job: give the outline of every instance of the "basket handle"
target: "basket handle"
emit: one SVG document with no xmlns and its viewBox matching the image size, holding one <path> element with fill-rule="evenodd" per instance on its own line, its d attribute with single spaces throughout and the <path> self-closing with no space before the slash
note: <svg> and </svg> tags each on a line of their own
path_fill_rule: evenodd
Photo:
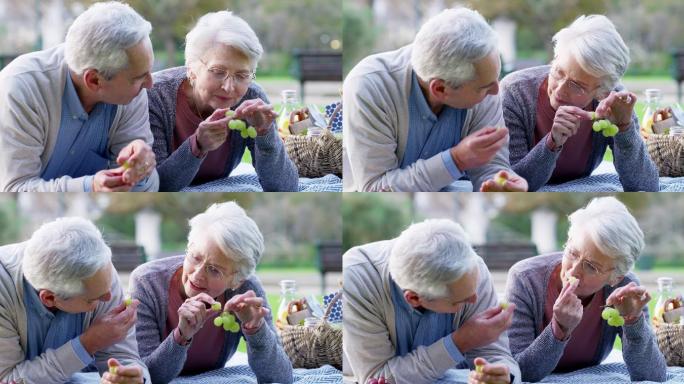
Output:
<svg viewBox="0 0 684 384">
<path fill-rule="evenodd" d="M 342 107 L 342 102 L 340 101 L 335 108 L 331 114 L 329 119 L 328 126 L 327 125 L 328 130 L 332 130 L 332 123 L 339 113 Z"/>
<path fill-rule="evenodd" d="M 332 309 L 336 303 L 341 298 L 342 294 L 342 290 L 339 290 L 333 297 L 329 303 L 324 314 L 323 319 L 327 320 L 332 310 Z"/>
</svg>

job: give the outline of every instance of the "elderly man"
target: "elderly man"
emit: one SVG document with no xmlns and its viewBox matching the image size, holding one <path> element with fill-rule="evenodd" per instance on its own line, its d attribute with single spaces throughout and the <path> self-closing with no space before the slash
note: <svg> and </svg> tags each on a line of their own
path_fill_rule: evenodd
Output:
<svg viewBox="0 0 684 384">
<path fill-rule="evenodd" d="M 76 373 L 96 370 L 103 374 L 102 383 L 137 383 L 150 382 L 147 369 L 139 357 L 135 334 L 137 299 L 128 305 L 123 304 L 122 290 L 115 270 L 111 263 L 111 250 L 104 242 L 101 234 L 91 222 L 80 218 L 63 218 L 43 225 L 25 242 L 0 247 L 0 381 L 6 382 L 22 380 L 27 383 L 65 383 Z M 108 373 L 111 366 L 116 373 Z"/>
<path fill-rule="evenodd" d="M 421 28 L 412 44 L 395 51 L 376 54 L 363 59 L 349 74 L 344 82 L 345 158 L 345 191 L 435 191 L 451 189 L 454 182 L 467 174 L 477 191 L 527 191 L 527 182 L 510 170 L 508 158 L 508 131 L 504 126 L 498 81 L 501 66 L 495 32 L 477 12 L 464 8 L 446 10 L 431 19 Z"/>
<path fill-rule="evenodd" d="M 509 350 L 506 330 L 512 321 L 514 306 L 503 309 L 498 303 L 487 267 L 471 247 L 461 226 L 449 220 L 426 220 L 411 226 L 396 239 L 372 243 L 353 248 L 343 256 L 344 267 L 345 321 L 343 339 L 345 357 L 358 383 L 366 383 L 372 378 L 383 377 L 391 383 L 402 384 L 431 383 L 445 374 L 448 369 L 482 367 L 470 373 L 469 383 L 520 383 L 519 369 Z"/>
<path fill-rule="evenodd" d="M 78 17 L 69 29 L 64 44 L 54 48 L 21 56 L 0 72 L 0 191 L 157 191 L 158 183 L 149 125 L 147 96 L 143 89 L 151 87 L 152 48 L 149 36 L 151 25 L 127 5 L 116 2 L 95 4 Z"/>
</svg>

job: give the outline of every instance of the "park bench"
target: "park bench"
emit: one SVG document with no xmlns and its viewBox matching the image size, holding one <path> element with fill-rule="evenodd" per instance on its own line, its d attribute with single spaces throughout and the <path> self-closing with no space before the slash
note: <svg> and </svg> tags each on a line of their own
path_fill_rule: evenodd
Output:
<svg viewBox="0 0 684 384">
<path fill-rule="evenodd" d="M 684 82 L 684 49 L 679 51 L 674 51 L 672 54 L 673 58 L 672 65 L 672 75 L 677 83 L 677 88 L 678 102 L 681 103 L 682 101 L 682 82 Z"/>
<path fill-rule="evenodd" d="M 308 81 L 342 81 L 342 53 L 338 52 L 312 51 L 298 51 L 293 52 L 296 60 L 292 75 L 300 81 L 300 90 L 301 100 L 304 101 L 304 84 Z"/>
<path fill-rule="evenodd" d="M 325 274 L 331 272 L 342 272 L 342 244 L 339 242 L 326 242 L 317 244 L 318 266 L 321 276 L 321 292 L 325 292 Z"/>
<path fill-rule="evenodd" d="M 145 262 L 146 258 L 144 248 L 132 242 L 116 242 L 109 245 L 112 252 L 112 262 L 117 271 L 131 271 L 141 264 Z"/>
<path fill-rule="evenodd" d="M 490 270 L 508 270 L 517 262 L 524 259 L 538 255 L 536 245 L 532 243 L 489 243 L 483 245 L 475 246 L 476 253 L 481 256 Z"/>
</svg>

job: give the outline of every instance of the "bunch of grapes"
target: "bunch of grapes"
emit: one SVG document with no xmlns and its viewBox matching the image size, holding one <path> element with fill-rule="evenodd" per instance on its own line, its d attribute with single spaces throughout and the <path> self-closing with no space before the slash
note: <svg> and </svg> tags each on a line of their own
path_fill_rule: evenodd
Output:
<svg viewBox="0 0 684 384">
<path fill-rule="evenodd" d="M 247 125 L 245 121 L 238 119 L 233 119 L 228 122 L 228 128 L 232 130 L 236 130 L 240 131 L 241 137 L 244 139 L 248 138 L 248 137 L 253 139 L 256 138 L 257 134 L 256 128 L 252 126 L 247 127 Z M 235 114 L 235 112 L 229 109 L 226 113 L 226 117 L 233 117 Z"/>
<path fill-rule="evenodd" d="M 240 326 L 236 321 L 235 316 L 227 312 L 223 312 L 220 316 L 216 317 L 213 322 L 215 326 L 220 327 L 222 326 L 225 331 L 229 331 L 235 333 L 240 330 Z"/>
<path fill-rule="evenodd" d="M 618 327 L 624 325 L 625 322 L 623 317 L 619 313 L 617 309 L 610 307 L 606 307 L 602 312 L 602 318 L 607 321 L 610 326 Z"/>
<path fill-rule="evenodd" d="M 616 135 L 619 131 L 618 127 L 607 119 L 597 120 L 598 118 L 596 112 L 592 112 L 592 120 L 595 120 L 591 128 L 596 132 L 602 132 L 604 137 L 612 137 Z"/>
</svg>

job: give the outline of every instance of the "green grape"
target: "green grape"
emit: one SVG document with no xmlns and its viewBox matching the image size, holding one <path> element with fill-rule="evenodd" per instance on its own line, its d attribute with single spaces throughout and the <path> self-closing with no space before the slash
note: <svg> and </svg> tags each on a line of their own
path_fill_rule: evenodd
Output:
<svg viewBox="0 0 684 384">
<path fill-rule="evenodd" d="M 239 132 L 241 133 L 240 134 L 243 139 L 244 139 L 248 138 L 249 134 L 248 134 L 247 130 L 243 130 Z"/>
<path fill-rule="evenodd" d="M 235 333 L 239 332 L 240 328 L 239 324 L 237 323 L 233 323 L 232 327 L 228 330 L 231 332 Z"/>
<path fill-rule="evenodd" d="M 228 117 L 233 117 L 235 115 L 235 111 L 231 110 L 227 110 L 225 113 L 225 116 Z"/>
<path fill-rule="evenodd" d="M 597 132 L 601 131 L 601 125 L 599 121 L 595 121 L 592 125 L 592 127 L 593 131 Z"/>
<path fill-rule="evenodd" d="M 619 316 L 615 318 L 614 317 L 616 325 L 614 326 L 623 326 L 625 323 L 624 318 L 621 316 Z"/>
<path fill-rule="evenodd" d="M 601 315 L 604 320 L 607 320 L 615 316 L 619 316 L 619 312 L 614 308 L 611 307 L 607 307 L 602 311 L 602 315 Z"/>
<path fill-rule="evenodd" d="M 232 316 L 231 315 L 229 312 L 222 312 L 221 315 L 221 317 L 227 318 Z"/>
<path fill-rule="evenodd" d="M 598 118 L 597 114 L 595 113 L 597 112 L 591 112 L 591 120 L 597 120 Z"/>
<path fill-rule="evenodd" d="M 246 128 L 246 124 L 244 121 L 236 119 L 232 120 L 230 120 L 228 124 L 229 129 L 234 130 L 243 130 Z"/>
<path fill-rule="evenodd" d="M 220 327 L 222 326 L 224 322 L 224 318 L 220 316 L 219 316 L 215 318 L 214 318 L 213 322 L 216 327 Z"/>
<path fill-rule="evenodd" d="M 115 366 L 110 366 L 109 369 L 109 373 L 113 375 L 116 375 L 117 373 L 117 367 Z"/>
<path fill-rule="evenodd" d="M 501 301 L 500 306 L 502 309 L 502 310 L 506 310 L 508 308 L 509 304 L 508 302 L 502 302 Z"/>
<path fill-rule="evenodd" d="M 252 126 L 250 126 L 247 130 L 248 136 L 253 139 L 256 138 L 257 134 L 256 128 Z"/>
<path fill-rule="evenodd" d="M 132 298 L 129 296 L 124 299 L 124 303 L 126 307 L 130 306 L 132 303 Z"/>
<path fill-rule="evenodd" d="M 476 372 L 481 372 L 479 373 L 483 372 L 483 365 L 476 365 L 475 368 Z"/>
<path fill-rule="evenodd" d="M 217 312 L 221 310 L 221 304 L 218 302 L 216 302 L 212 304 L 211 308 L 212 310 Z"/>
</svg>

